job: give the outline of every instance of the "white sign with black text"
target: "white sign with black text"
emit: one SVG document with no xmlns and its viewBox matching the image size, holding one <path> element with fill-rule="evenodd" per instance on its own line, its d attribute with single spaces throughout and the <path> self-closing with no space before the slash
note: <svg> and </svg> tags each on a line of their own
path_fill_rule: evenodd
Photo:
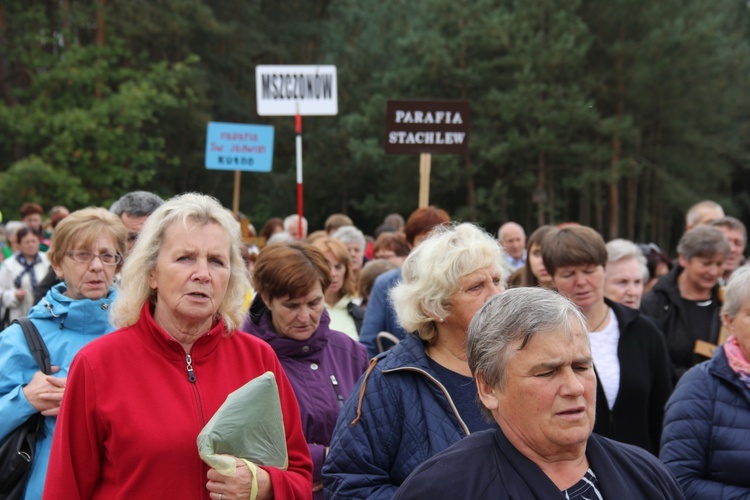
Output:
<svg viewBox="0 0 750 500">
<path fill-rule="evenodd" d="M 258 65 L 256 69 L 256 80 L 257 114 L 263 116 L 290 116 L 298 114 L 305 116 L 324 115 L 334 115 L 338 114 L 337 91 L 337 75 L 336 66 L 330 65 Z"/>
</svg>

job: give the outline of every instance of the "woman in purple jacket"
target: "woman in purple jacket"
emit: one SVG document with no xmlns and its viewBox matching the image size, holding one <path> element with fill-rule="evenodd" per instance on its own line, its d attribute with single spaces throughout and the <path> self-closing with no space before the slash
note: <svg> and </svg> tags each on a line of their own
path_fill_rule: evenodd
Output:
<svg viewBox="0 0 750 500">
<path fill-rule="evenodd" d="M 315 499 L 323 499 L 321 470 L 340 409 L 355 384 L 368 365 L 367 353 L 365 347 L 343 333 L 329 328 L 330 319 L 325 309 L 324 292 L 331 282 L 329 262 L 320 250 L 309 244 L 296 242 L 270 244 L 260 252 L 253 275 L 253 284 L 257 293 L 242 329 L 266 341 L 275 351 L 293 387 L 299 404 L 303 428 L 314 464 L 313 489 Z"/>
</svg>

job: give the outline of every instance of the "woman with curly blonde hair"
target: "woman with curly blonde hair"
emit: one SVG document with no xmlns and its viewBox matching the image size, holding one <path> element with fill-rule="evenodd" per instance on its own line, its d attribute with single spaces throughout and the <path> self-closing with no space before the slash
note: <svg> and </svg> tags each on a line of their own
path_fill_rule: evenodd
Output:
<svg viewBox="0 0 750 500">
<path fill-rule="evenodd" d="M 390 498 L 413 469 L 423 461 L 473 432 L 491 427 L 476 403 L 477 392 L 466 357 L 466 341 L 469 323 L 476 312 L 485 302 L 503 290 L 506 271 L 504 251 L 493 237 L 472 224 L 465 223 L 448 227 L 438 226 L 407 258 L 402 268 L 402 280 L 389 294 L 401 324 L 410 333 L 399 344 L 371 361 L 370 367 L 344 406 L 332 439 L 329 456 L 323 470 L 323 482 L 330 496 L 352 498 Z"/>
</svg>

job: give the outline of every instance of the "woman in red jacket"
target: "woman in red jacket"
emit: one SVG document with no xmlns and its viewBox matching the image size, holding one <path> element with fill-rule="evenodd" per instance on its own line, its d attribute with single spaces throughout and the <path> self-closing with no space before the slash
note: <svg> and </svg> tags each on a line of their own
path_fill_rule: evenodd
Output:
<svg viewBox="0 0 750 500">
<path fill-rule="evenodd" d="M 49 498 L 166 498 L 225 500 L 250 497 L 254 489 L 258 498 L 311 498 L 312 465 L 301 425 L 295 395 L 271 347 L 249 335 L 234 334 L 242 319 L 242 303 L 248 283 L 239 248 L 239 226 L 214 198 L 196 194 L 184 194 L 165 203 L 148 219 L 122 272 L 122 290 L 112 312 L 112 321 L 120 329 L 88 345 L 75 359 L 71 369 L 54 439 L 44 497 Z M 197 453 L 196 437 L 231 392 L 267 371 L 275 373 L 282 407 L 288 457 L 288 469 L 258 466 L 255 477 L 239 458 L 233 476 L 224 476 L 204 464 Z"/>
</svg>

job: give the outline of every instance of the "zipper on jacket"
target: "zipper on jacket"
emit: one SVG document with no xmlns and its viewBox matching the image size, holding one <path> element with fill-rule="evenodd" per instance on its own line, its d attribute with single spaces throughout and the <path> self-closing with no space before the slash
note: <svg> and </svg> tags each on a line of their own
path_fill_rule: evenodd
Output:
<svg viewBox="0 0 750 500">
<path fill-rule="evenodd" d="M 186 356 L 186 365 L 188 378 L 189 382 L 194 383 L 196 382 L 196 378 L 193 370 L 192 363 L 192 359 L 191 357 L 188 353 Z"/>
<path fill-rule="evenodd" d="M 190 354 L 187 354 L 185 360 L 186 358 L 186 365 L 188 380 L 191 384 L 193 391 L 198 412 L 200 423 L 201 421 L 201 427 L 205 426 L 205 421 L 203 409 L 201 401 L 201 397 L 196 383 L 197 380 L 193 369 L 192 362 L 192 358 Z"/>
<path fill-rule="evenodd" d="M 339 403 L 340 408 L 343 408 L 344 404 L 344 399 L 340 391 L 338 382 L 336 378 L 334 374 L 330 375 L 330 379 L 333 386 L 333 388 L 336 394 L 337 399 Z"/>
</svg>

